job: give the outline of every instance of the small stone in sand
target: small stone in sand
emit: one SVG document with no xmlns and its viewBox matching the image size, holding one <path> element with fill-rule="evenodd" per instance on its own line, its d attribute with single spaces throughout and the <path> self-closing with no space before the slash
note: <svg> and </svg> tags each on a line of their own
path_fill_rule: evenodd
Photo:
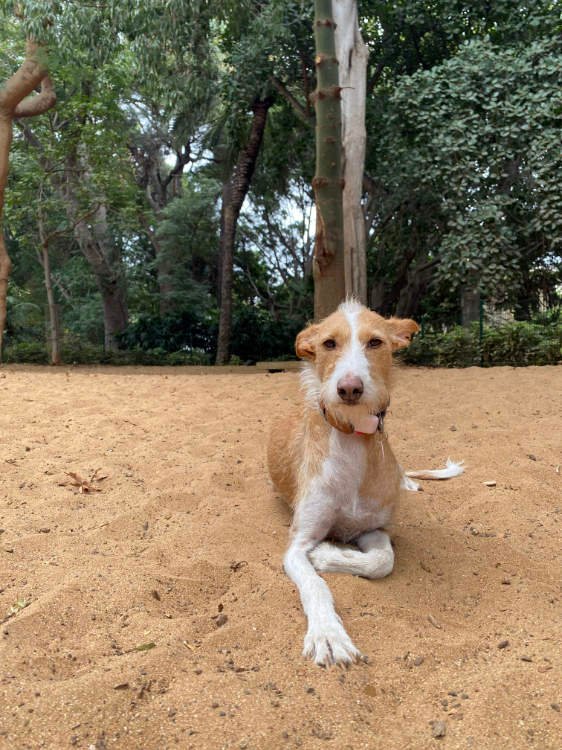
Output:
<svg viewBox="0 0 562 750">
<path fill-rule="evenodd" d="M 498 649 L 503 649 L 509 646 L 509 641 L 506 639 L 504 639 L 499 642 L 497 646 Z"/>
<path fill-rule="evenodd" d="M 439 720 L 431 720 L 430 724 L 432 728 L 432 736 L 435 738 L 443 738 L 446 734 L 446 722 Z"/>
</svg>

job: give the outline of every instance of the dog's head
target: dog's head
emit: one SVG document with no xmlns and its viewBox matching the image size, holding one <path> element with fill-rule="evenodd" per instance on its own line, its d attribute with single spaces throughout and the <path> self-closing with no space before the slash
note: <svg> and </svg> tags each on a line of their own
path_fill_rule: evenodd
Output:
<svg viewBox="0 0 562 750">
<path fill-rule="evenodd" d="M 395 318 L 385 319 L 354 300 L 340 305 L 337 310 L 318 324 L 314 324 L 299 333 L 296 340 L 296 352 L 299 357 L 307 360 L 312 364 L 304 373 L 304 382 L 308 397 L 326 410 L 328 421 L 340 428 L 341 413 L 348 415 L 363 411 L 374 415 L 384 413 L 389 403 L 390 382 L 393 350 L 409 345 L 413 334 L 419 330 L 419 326 L 413 320 Z M 336 415 L 333 422 L 329 414 Z"/>
</svg>

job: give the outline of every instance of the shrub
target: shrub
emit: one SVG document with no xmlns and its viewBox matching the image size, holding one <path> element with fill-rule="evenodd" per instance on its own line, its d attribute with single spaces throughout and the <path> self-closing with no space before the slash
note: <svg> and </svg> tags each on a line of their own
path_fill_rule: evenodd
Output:
<svg viewBox="0 0 562 750">
<path fill-rule="evenodd" d="M 526 322 L 513 322 L 496 329 L 485 329 L 482 344 L 482 365 L 487 366 L 501 364 L 507 364 L 516 366 L 556 364 L 560 359 L 560 353 L 562 341 L 562 325 L 543 326 Z"/>
<path fill-rule="evenodd" d="M 430 332 L 417 336 L 411 346 L 399 355 L 400 359 L 408 364 L 442 367 L 464 367 L 478 365 L 486 366 L 503 365 L 519 366 L 557 364 L 561 359 L 562 335 L 562 323 L 557 322 L 544 325 L 518 321 L 506 324 L 496 328 L 484 327 L 481 341 L 478 323 L 474 323 L 468 329 L 457 326 L 446 332 Z"/>
<path fill-rule="evenodd" d="M 122 350 L 115 352 L 107 352 L 101 347 L 73 342 L 62 346 L 62 360 L 64 364 L 89 365 L 95 365 L 99 364 L 120 366 L 133 365 L 159 366 L 198 365 L 211 365 L 211 360 L 208 354 L 201 350 L 168 352 L 161 348 L 144 350 L 140 349 Z M 49 364 L 50 356 L 44 344 L 37 342 L 21 342 L 6 347 L 4 354 L 4 362 L 12 363 Z"/>
<path fill-rule="evenodd" d="M 20 342 L 12 344 L 6 347 L 3 354 L 3 360 L 7 363 L 20 363 L 43 364 L 48 364 L 50 358 L 48 352 L 44 343 L 38 342 Z"/>
<path fill-rule="evenodd" d="M 235 311 L 233 318 L 231 350 L 234 356 L 238 357 L 241 362 L 255 362 L 261 360 L 294 358 L 294 343 L 297 333 L 302 329 L 304 322 L 300 316 L 292 316 L 282 313 L 277 317 L 271 312 L 263 308 L 250 306 L 242 306 Z"/>
<path fill-rule="evenodd" d="M 143 315 L 136 321 L 130 324 L 124 332 L 119 336 L 120 344 L 126 350 L 159 350 L 165 352 L 191 351 L 196 350 L 208 352 L 212 355 L 216 339 L 216 323 L 202 311 L 187 310 L 180 313 L 165 316 L 153 315 Z"/>
</svg>

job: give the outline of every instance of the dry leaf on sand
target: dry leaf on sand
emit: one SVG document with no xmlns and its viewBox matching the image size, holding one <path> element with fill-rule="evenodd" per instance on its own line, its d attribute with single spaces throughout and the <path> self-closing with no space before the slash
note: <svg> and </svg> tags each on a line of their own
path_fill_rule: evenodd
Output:
<svg viewBox="0 0 562 750">
<path fill-rule="evenodd" d="M 64 472 L 71 479 L 63 482 L 59 482 L 59 486 L 70 486 L 76 488 L 79 494 L 84 494 L 92 492 L 102 492 L 101 488 L 94 485 L 108 478 L 107 475 L 103 476 L 98 475 L 101 469 L 97 468 L 88 478 L 84 478 L 75 472 Z"/>
</svg>

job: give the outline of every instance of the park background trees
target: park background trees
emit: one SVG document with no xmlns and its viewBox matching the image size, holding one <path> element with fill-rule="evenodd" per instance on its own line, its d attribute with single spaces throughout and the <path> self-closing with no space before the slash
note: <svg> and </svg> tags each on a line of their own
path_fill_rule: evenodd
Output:
<svg viewBox="0 0 562 750">
<path fill-rule="evenodd" d="M 47 52 L 44 60 L 57 93 L 57 105 L 35 119 L 15 119 L 2 234 L 14 266 L 7 286 L 6 349 L 40 353 L 56 336 L 63 360 L 86 358 L 103 349 L 182 353 L 199 361 L 267 358 L 291 354 L 293 335 L 313 313 L 313 198 L 316 71 L 313 34 L 313 4 L 295 0 L 145 3 L 59 4 L 32 0 L 3 5 L 0 14 L 0 81 L 8 81 L 24 60 L 26 39 L 41 39 Z M 352 289 L 382 313 L 423 317 L 428 325 L 449 326 L 461 319 L 461 301 L 473 293 L 522 319 L 559 300 L 562 176 L 559 142 L 561 50 L 558 3 L 424 1 L 380 2 L 359 2 L 358 26 L 369 54 L 365 79 L 366 152 L 359 196 L 366 265 Z M 50 290 L 45 269 L 47 250 Z"/>
</svg>

